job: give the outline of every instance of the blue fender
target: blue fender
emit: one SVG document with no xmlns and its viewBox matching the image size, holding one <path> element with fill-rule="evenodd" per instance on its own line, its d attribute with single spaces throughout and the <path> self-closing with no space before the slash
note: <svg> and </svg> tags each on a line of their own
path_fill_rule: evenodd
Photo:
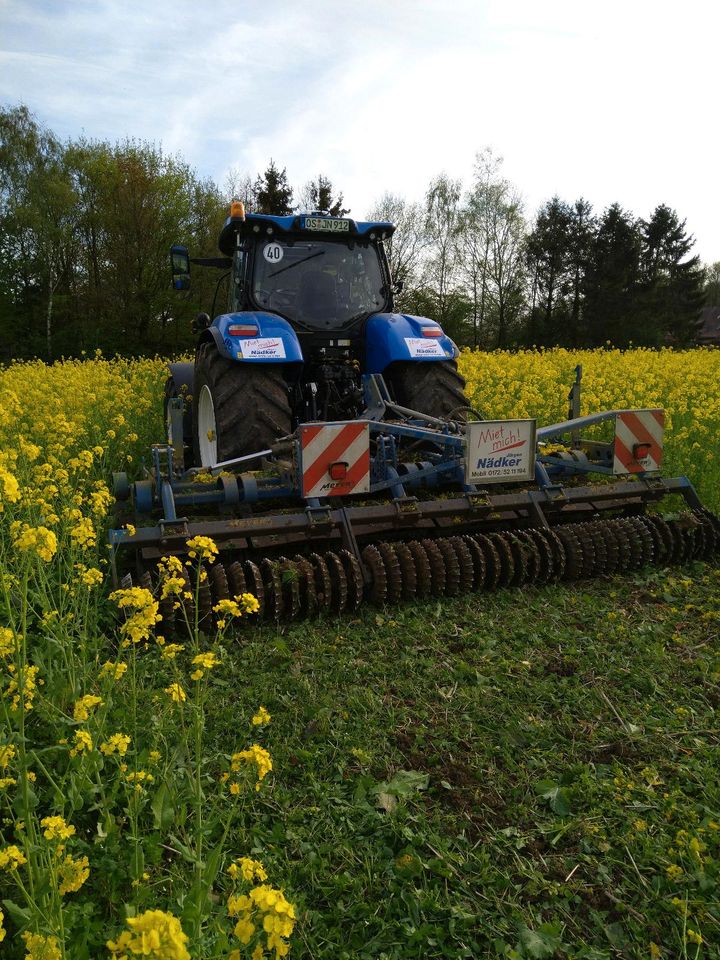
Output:
<svg viewBox="0 0 720 960">
<path fill-rule="evenodd" d="M 434 330 L 441 329 L 439 324 L 427 318 L 391 313 L 381 313 L 370 316 L 365 327 L 366 347 L 366 357 L 365 372 L 369 374 L 382 373 L 388 365 L 395 361 L 434 362 L 452 360 L 459 356 L 459 350 L 453 341 L 443 333 L 439 336 L 424 336 L 423 331 L 430 328 Z"/>
<path fill-rule="evenodd" d="M 288 321 L 275 314 L 258 311 L 245 311 L 218 316 L 204 333 L 202 339 L 213 339 L 220 354 L 225 357 L 240 362 L 265 363 L 284 363 L 303 362 L 303 356 L 298 337 Z"/>
</svg>

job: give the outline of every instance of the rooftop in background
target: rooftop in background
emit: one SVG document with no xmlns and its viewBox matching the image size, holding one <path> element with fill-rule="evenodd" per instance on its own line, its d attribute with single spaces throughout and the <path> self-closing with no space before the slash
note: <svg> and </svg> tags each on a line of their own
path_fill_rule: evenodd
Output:
<svg viewBox="0 0 720 960">
<path fill-rule="evenodd" d="M 698 336 L 698 340 L 701 345 L 715 345 L 720 346 L 720 306 L 708 306 L 703 309 L 700 319 L 700 331 Z"/>
</svg>

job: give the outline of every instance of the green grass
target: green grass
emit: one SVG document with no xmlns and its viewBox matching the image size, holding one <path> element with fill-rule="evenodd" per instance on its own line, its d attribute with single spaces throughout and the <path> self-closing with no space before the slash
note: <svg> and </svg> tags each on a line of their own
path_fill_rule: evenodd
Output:
<svg viewBox="0 0 720 960">
<path fill-rule="evenodd" d="M 665 957 L 717 956 L 720 915 L 716 886 L 720 812 L 717 705 L 720 700 L 720 573 L 698 563 L 688 571 L 657 571 L 572 587 L 557 585 L 399 607 L 392 611 L 364 610 L 358 618 L 247 631 L 226 656 L 226 696 L 215 699 L 207 731 L 220 742 L 234 740 L 237 718 L 263 702 L 274 716 L 265 738 L 275 760 L 274 785 L 252 800 L 247 816 L 255 851 L 299 906 L 301 922 L 293 939 L 296 958 L 571 957 L 579 958 L 650 957 L 652 941 Z M 686 928 L 702 932 L 703 948 L 688 940 Z M 666 873 L 673 864 L 683 871 L 675 880 Z"/>
</svg>

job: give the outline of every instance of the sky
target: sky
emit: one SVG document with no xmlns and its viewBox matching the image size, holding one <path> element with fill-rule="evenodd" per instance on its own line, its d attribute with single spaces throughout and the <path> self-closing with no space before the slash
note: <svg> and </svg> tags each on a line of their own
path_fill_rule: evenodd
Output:
<svg viewBox="0 0 720 960">
<path fill-rule="evenodd" d="M 353 216 L 362 218 L 385 191 L 421 201 L 431 178 L 442 172 L 470 184 L 476 153 L 488 147 L 504 160 L 503 171 L 523 195 L 528 216 L 555 193 L 568 202 L 585 196 L 599 212 L 612 201 L 645 218 L 659 202 L 674 207 L 696 239 L 695 251 L 705 262 L 720 261 L 720 212 L 718 201 L 717 45 L 720 34 L 720 5 L 713 0 L 601 0 L 204 0 L 143 0 L 0 0 L 0 104 L 25 103 L 58 137 L 115 140 L 131 137 L 153 141 L 223 185 L 230 169 L 256 174 L 273 158 L 297 188 L 322 171 L 342 191 Z"/>
</svg>

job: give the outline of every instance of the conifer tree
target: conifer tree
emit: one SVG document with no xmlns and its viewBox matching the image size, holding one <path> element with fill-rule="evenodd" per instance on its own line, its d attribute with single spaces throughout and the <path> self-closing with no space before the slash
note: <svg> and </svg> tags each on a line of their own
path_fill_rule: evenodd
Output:
<svg viewBox="0 0 720 960">
<path fill-rule="evenodd" d="M 294 212 L 292 190 L 287 179 L 286 167 L 280 171 L 271 158 L 268 168 L 262 175 L 258 175 L 255 184 L 254 189 L 257 206 L 255 212 L 264 214 L 277 215 L 287 215 Z"/>
</svg>

